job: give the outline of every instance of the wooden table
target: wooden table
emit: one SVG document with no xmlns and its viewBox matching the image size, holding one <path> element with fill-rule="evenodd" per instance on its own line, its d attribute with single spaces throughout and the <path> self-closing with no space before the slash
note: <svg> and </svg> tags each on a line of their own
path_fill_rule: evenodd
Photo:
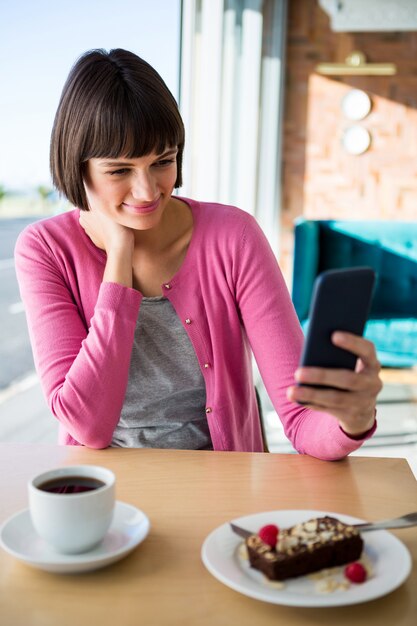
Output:
<svg viewBox="0 0 417 626">
<path fill-rule="evenodd" d="M 201 562 L 200 551 L 204 538 L 219 525 L 239 516 L 274 509 L 312 509 L 333 511 L 372 520 L 398 515 L 417 508 L 417 484 L 405 460 L 355 457 L 341 462 L 325 462 L 304 456 L 289 455 L 211 452 L 109 449 L 101 451 L 49 445 L 0 444 L 0 523 L 15 512 L 27 506 L 26 483 L 33 474 L 57 466 L 84 463 L 105 465 L 117 474 L 117 499 L 136 505 L 149 515 L 152 526 L 149 537 L 129 556 L 105 569 L 81 575 L 56 575 L 30 568 L 0 549 L 0 623 L 4 626 L 77 626 L 97 624 L 101 626 L 163 626 L 172 624 L 184 626 L 285 625 L 367 625 L 390 626 L 415 625 L 417 621 L 417 528 L 397 532 L 410 551 L 414 562 L 412 575 L 400 588 L 381 599 L 350 607 L 316 609 L 294 608 L 268 604 L 246 597 L 224 586 L 209 574 Z"/>
</svg>

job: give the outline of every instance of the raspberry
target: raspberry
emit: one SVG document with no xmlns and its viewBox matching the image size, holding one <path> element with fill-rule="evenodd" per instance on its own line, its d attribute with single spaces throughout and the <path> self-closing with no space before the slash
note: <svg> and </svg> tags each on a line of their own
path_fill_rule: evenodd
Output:
<svg viewBox="0 0 417 626">
<path fill-rule="evenodd" d="M 258 535 L 264 543 L 268 545 L 272 548 L 276 545 L 279 530 L 277 526 L 273 524 L 269 524 L 264 526 L 259 530 Z"/>
<path fill-rule="evenodd" d="M 366 570 L 362 564 L 358 562 L 354 562 L 346 566 L 344 571 L 345 577 L 349 580 L 354 583 L 362 583 L 366 580 L 367 576 Z"/>
</svg>

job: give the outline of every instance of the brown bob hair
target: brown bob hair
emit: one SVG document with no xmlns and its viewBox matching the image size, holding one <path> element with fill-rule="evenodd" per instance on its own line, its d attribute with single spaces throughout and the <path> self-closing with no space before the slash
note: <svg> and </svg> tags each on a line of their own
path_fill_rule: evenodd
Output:
<svg viewBox="0 0 417 626">
<path fill-rule="evenodd" d="M 160 155 L 167 147 L 178 147 L 176 188 L 182 186 L 182 159 L 184 144 L 184 125 L 175 99 L 158 73 L 145 61 L 131 52 L 121 49 L 110 50 L 96 49 L 84 53 L 72 68 L 63 89 L 52 130 L 50 150 L 50 167 L 54 185 L 73 205 L 83 210 L 89 210 L 84 184 L 86 162 L 92 158 L 137 158 L 155 152 Z"/>
</svg>

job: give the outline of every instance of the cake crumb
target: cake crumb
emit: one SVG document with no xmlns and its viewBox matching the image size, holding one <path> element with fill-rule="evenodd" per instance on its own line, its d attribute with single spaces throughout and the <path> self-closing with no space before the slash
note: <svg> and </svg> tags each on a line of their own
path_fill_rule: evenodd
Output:
<svg viewBox="0 0 417 626">
<path fill-rule="evenodd" d="M 330 576 L 315 583 L 315 590 L 319 593 L 325 594 L 332 593 L 339 591 L 346 591 L 351 586 L 347 580 L 339 582 L 336 578 Z"/>
<path fill-rule="evenodd" d="M 360 557 L 359 561 L 363 566 L 365 569 L 367 573 L 367 579 L 368 579 L 372 577 L 374 573 L 373 568 L 373 564 L 369 557 L 366 554 L 362 554 L 361 559 Z"/>
<path fill-rule="evenodd" d="M 343 572 L 343 567 L 337 566 L 339 567 L 321 570 L 318 572 L 308 575 L 308 577 L 314 584 L 315 592 L 323 594 L 333 593 L 337 591 L 347 591 L 350 587 L 350 582 L 346 579 L 342 578 L 340 581 L 340 577 Z"/>
<path fill-rule="evenodd" d="M 249 558 L 247 548 L 245 543 L 244 542 L 240 544 L 238 550 L 238 556 L 243 560 L 248 561 Z"/>
<path fill-rule="evenodd" d="M 264 582 L 266 586 L 276 589 L 282 589 L 286 587 L 285 583 L 278 581 L 272 581 L 264 577 Z"/>
</svg>

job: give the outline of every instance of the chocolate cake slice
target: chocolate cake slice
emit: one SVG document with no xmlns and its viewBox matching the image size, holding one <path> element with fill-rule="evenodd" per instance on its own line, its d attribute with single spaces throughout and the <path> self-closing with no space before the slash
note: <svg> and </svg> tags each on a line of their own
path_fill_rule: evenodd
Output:
<svg viewBox="0 0 417 626">
<path fill-rule="evenodd" d="M 286 529 L 281 529 L 275 546 L 271 547 L 255 533 L 246 539 L 246 543 L 250 565 L 261 572 L 270 580 L 279 581 L 312 573 L 323 569 L 346 564 L 355 561 L 360 558 L 363 547 L 363 541 L 355 527 L 344 524 L 336 518 L 326 516 L 309 520 Z"/>
</svg>

